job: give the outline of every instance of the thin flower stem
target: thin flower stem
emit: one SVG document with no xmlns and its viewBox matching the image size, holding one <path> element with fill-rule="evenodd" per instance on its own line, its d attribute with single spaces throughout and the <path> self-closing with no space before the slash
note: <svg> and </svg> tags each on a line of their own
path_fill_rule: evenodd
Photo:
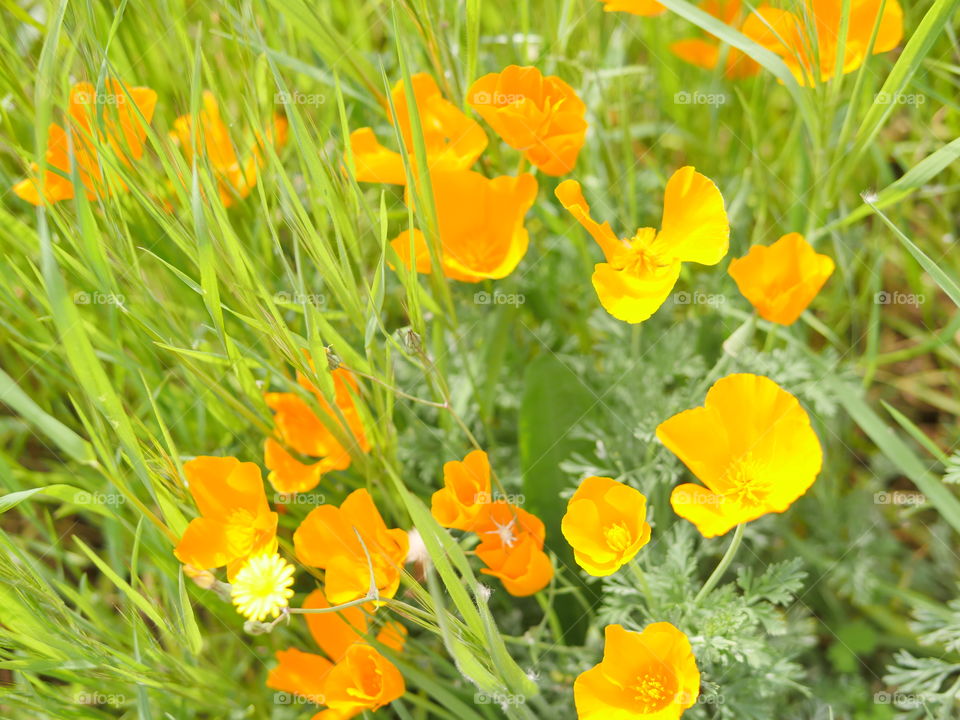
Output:
<svg viewBox="0 0 960 720">
<path fill-rule="evenodd" d="M 693 602 L 698 603 L 714 588 L 730 565 L 741 543 L 745 525 L 746 524 L 742 523 L 737 526 L 733 537 L 723 557 L 715 569 L 696 596 Z"/>
<path fill-rule="evenodd" d="M 321 614 L 339 612 L 345 609 L 368 603 L 378 598 L 366 596 L 356 600 L 334 606 L 323 608 L 290 608 L 285 610 L 290 614 Z"/>
<path fill-rule="evenodd" d="M 554 642 L 558 645 L 562 644 L 563 636 L 563 631 L 555 610 L 548 598 L 542 592 L 538 592 L 535 596 L 543 611 L 554 638 Z"/>
<path fill-rule="evenodd" d="M 778 338 L 778 326 L 775 324 L 771 324 L 770 328 L 768 329 L 763 350 L 766 353 L 770 352 L 774 347 Z"/>
<path fill-rule="evenodd" d="M 423 405 L 439 409 L 448 409 L 446 405 L 414 396 L 407 393 L 374 376 L 346 366 L 342 363 L 339 365 L 351 373 L 369 380 L 389 390 L 398 396 Z"/>
<path fill-rule="evenodd" d="M 645 600 L 651 597 L 652 595 L 646 575 L 640 566 L 639 561 L 635 560 L 629 564 L 629 569 L 639 585 Z"/>
</svg>

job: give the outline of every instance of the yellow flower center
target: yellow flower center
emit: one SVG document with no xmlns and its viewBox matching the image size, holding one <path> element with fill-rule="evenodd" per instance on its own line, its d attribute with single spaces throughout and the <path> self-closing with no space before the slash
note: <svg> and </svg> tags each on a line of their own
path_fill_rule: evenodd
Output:
<svg viewBox="0 0 960 720">
<path fill-rule="evenodd" d="M 732 463 L 723 477 L 728 488 L 721 494 L 732 499 L 742 505 L 751 506 L 758 506 L 764 502 L 770 490 L 771 485 L 763 464 L 758 461 L 748 452 Z"/>
<path fill-rule="evenodd" d="M 621 254 L 611 263 L 615 269 L 626 271 L 634 275 L 649 274 L 671 264 L 671 259 L 662 256 L 654 244 L 658 232 L 653 228 L 640 228 L 633 238 L 625 242 L 625 246 Z"/>
<path fill-rule="evenodd" d="M 652 668 L 638 676 L 630 688 L 634 693 L 634 699 L 638 705 L 637 709 L 640 714 L 645 714 L 658 712 L 672 702 L 677 693 L 676 677 L 665 668 Z"/>
<path fill-rule="evenodd" d="M 239 613 L 251 620 L 261 623 L 268 615 L 276 618 L 281 608 L 287 607 L 289 598 L 294 594 L 292 589 L 294 570 L 293 566 L 278 555 L 259 555 L 249 560 L 237 574 L 231 585 L 231 598 Z"/>
<path fill-rule="evenodd" d="M 237 509 L 232 512 L 227 521 L 225 530 L 229 551 L 233 557 L 242 557 L 250 554 L 256 539 L 257 531 L 254 526 L 255 518 L 251 512 L 245 509 Z"/>
<path fill-rule="evenodd" d="M 603 532 L 605 541 L 608 547 L 615 552 L 622 552 L 628 548 L 632 541 L 631 533 L 623 522 L 618 522 L 604 528 Z"/>
</svg>

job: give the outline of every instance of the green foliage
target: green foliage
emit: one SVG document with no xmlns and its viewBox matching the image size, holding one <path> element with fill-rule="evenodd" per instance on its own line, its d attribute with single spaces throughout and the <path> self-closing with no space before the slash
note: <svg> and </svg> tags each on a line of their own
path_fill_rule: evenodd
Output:
<svg viewBox="0 0 960 720">
<path fill-rule="evenodd" d="M 905 2 L 906 43 L 842 79 L 800 89 L 778 59 L 684 0 L 664 0 L 671 12 L 654 19 L 607 12 L 594 0 L 319 2 L 276 0 L 128 2 L 27 0 L 5 3 L 0 18 L 0 186 L 8 190 L 41 158 L 50 123 L 62 119 L 70 84 L 113 77 L 155 89 L 160 99 L 141 163 L 115 169 L 129 190 L 35 209 L 8 192 L 0 209 L 0 527 L 0 717 L 13 719 L 306 719 L 316 707 L 287 702 L 264 685 L 277 649 L 313 647 L 300 617 L 261 636 L 250 634 L 229 602 L 185 577 L 171 550 L 196 510 L 183 478 L 183 462 L 198 455 L 232 455 L 261 464 L 272 422 L 263 391 L 298 391 L 293 372 L 300 369 L 329 397 L 331 376 L 303 359 L 329 356 L 357 372 L 370 453 L 351 445 L 353 464 L 287 506 L 280 522 L 281 552 L 292 557 L 291 533 L 314 506 L 369 487 L 390 526 L 419 530 L 429 559 L 408 566 L 400 594 L 379 612 L 406 625 L 410 638 L 397 660 L 409 692 L 375 716 L 406 720 L 574 717 L 573 680 L 603 657 L 603 626 L 671 621 L 690 637 L 702 675 L 701 700 L 684 716 L 693 720 L 945 720 L 957 716 L 960 673 L 958 390 L 957 192 L 960 188 L 957 0 Z M 526 220 L 531 249 L 510 278 L 471 285 L 402 270 L 387 241 L 412 226 L 432 230 L 429 192 L 413 212 L 398 187 L 357 184 L 349 173 L 348 134 L 367 125 L 391 148 L 399 145 L 385 107 L 391 85 L 428 71 L 458 106 L 473 79 L 511 64 L 533 64 L 568 81 L 588 105 L 589 132 L 575 171 L 596 214 L 623 236 L 659 220 L 664 182 L 677 167 L 692 163 L 722 189 L 732 226 L 731 257 L 797 230 L 836 260 L 837 270 L 801 320 L 786 329 L 757 319 L 722 264 L 684 268 L 674 296 L 648 322 L 630 327 L 604 313 L 589 280 L 600 252 L 553 198 L 557 180 L 540 174 L 538 199 Z M 659 422 L 701 402 L 712 381 L 734 371 L 767 375 L 801 400 L 824 447 L 825 466 L 814 487 L 786 512 L 749 523 L 739 552 L 715 588 L 697 598 L 730 541 L 704 538 L 670 509 L 670 490 L 691 473 L 655 439 Z M 502 487 L 544 518 L 556 577 L 536 598 L 514 598 L 480 569 L 471 540 L 442 530 L 427 511 L 444 462 L 461 458 L 475 443 L 487 450 Z M 602 581 L 581 572 L 558 529 L 566 501 L 585 475 L 614 476 L 646 494 L 653 539 L 630 565 Z M 284 98 L 301 92 L 315 102 L 282 104 L 291 139 L 283 149 L 266 148 L 254 191 L 225 208 L 208 157 L 189 165 L 167 139 L 176 116 L 197 110 L 204 89 L 215 93 L 240 151 L 247 150 Z M 742 82 L 683 63 L 668 48 L 700 27 L 755 56 L 765 71 Z M 515 173 L 520 156 L 492 134 L 479 168 L 488 175 Z M 295 603 L 318 585 L 315 575 L 299 572 Z M 713 106 L 678 102 L 678 93 L 722 96 Z M 881 94 L 925 98 L 914 104 L 881 104 Z"/>
</svg>

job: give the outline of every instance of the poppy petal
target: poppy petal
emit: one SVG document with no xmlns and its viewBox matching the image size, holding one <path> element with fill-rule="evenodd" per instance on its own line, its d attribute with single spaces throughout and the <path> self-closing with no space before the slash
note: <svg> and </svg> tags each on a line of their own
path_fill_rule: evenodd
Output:
<svg viewBox="0 0 960 720">
<path fill-rule="evenodd" d="M 706 265 L 715 265 L 726 255 L 729 245 L 729 223 L 720 191 L 710 179 L 699 173 L 693 167 L 687 166 L 675 172 L 667 183 L 665 192 L 662 228 L 656 240 L 657 246 L 682 262 L 695 262 Z"/>
<path fill-rule="evenodd" d="M 637 276 L 624 271 L 617 270 L 610 264 L 602 263 L 595 266 L 592 282 L 602 305 L 613 317 L 629 323 L 639 323 L 649 318 L 661 307 L 674 287 L 679 276 L 681 264 L 677 261 L 661 268 L 655 272 Z"/>
<path fill-rule="evenodd" d="M 574 180 L 566 180 L 557 186 L 555 194 L 561 203 L 588 232 L 600 246 L 608 262 L 612 261 L 625 250 L 625 244 L 618 239 L 608 222 L 600 224 L 593 220 L 590 214 L 590 208 L 583 196 L 580 183 Z"/>
</svg>

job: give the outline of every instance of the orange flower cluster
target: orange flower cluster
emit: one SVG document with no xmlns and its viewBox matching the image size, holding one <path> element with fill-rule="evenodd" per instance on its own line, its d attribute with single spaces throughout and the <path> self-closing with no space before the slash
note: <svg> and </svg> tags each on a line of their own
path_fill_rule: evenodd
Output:
<svg viewBox="0 0 960 720">
<path fill-rule="evenodd" d="M 117 80 L 108 78 L 99 98 L 95 86 L 84 81 L 71 87 L 66 127 L 53 123 L 49 124 L 45 156 L 46 166 L 42 179 L 38 177 L 39 165 L 31 164 L 31 177 L 14 185 L 13 190 L 16 195 L 34 205 L 71 199 L 75 196 L 74 171 L 88 199 L 109 194 L 112 185 L 126 190 L 126 185 L 117 177 L 108 187 L 104 172 L 114 161 L 129 168 L 131 160 L 138 160 L 142 157 L 147 126 L 151 122 L 157 99 L 156 91 L 143 87 L 127 87 Z M 101 151 L 108 147 L 112 154 L 105 154 Z"/>
<path fill-rule="evenodd" d="M 657 438 L 676 455 L 705 486 L 688 483 L 674 488 L 670 502 L 676 513 L 694 524 L 705 537 L 721 536 L 736 526 L 772 512 L 782 513 L 814 483 L 822 465 L 822 451 L 807 414 L 796 399 L 767 377 L 748 374 L 734 374 L 720 379 L 709 389 L 704 406 L 679 413 L 657 426 Z M 608 576 L 630 561 L 650 539 L 650 526 L 645 522 L 646 498 L 638 491 L 611 478 L 587 477 L 571 498 L 561 526 L 565 538 L 574 550 L 576 561 L 589 575 Z"/>
<path fill-rule="evenodd" d="M 294 533 L 295 556 L 304 564 L 325 569 L 325 592 L 318 589 L 306 597 L 303 606 L 310 631 L 325 656 L 291 648 L 277 653 L 279 665 L 270 672 L 267 685 L 328 707 L 315 718 L 343 720 L 388 704 L 406 692 L 403 677 L 392 662 L 363 638 L 369 633 L 370 615 L 380 604 L 374 601 L 332 610 L 330 601 L 344 605 L 367 597 L 373 576 L 378 598 L 391 598 L 398 588 L 401 569 L 408 552 L 407 533 L 398 529 L 387 529 L 367 490 L 360 488 L 347 497 L 339 508 L 331 505 L 316 506 Z M 201 516 L 191 521 L 174 551 L 188 575 L 208 590 L 218 584 L 207 569 L 227 566 L 231 597 L 239 612 L 256 623 L 279 615 L 292 595 L 293 567 L 277 556 L 277 514 L 269 509 L 259 468 L 232 458 L 200 457 L 185 463 L 184 472 Z M 376 637 L 376 643 L 400 653 L 405 641 L 405 628 L 393 622 L 385 624 Z"/>
<path fill-rule="evenodd" d="M 528 596 L 542 590 L 553 578 L 553 565 L 543 549 L 545 529 L 539 518 L 502 499 L 492 500 L 489 459 L 484 451 L 474 450 L 461 461 L 446 462 L 443 469 L 444 487 L 433 494 L 431 511 L 440 526 L 477 533 L 481 541 L 474 552 L 486 566 L 480 572 L 499 578 L 508 592 L 515 596 Z"/>
<path fill-rule="evenodd" d="M 631 323 L 640 323 L 652 316 L 668 298 L 678 280 L 683 262 L 715 265 L 727 254 L 730 230 L 722 195 L 714 183 L 688 166 L 676 171 L 667 183 L 661 229 L 640 228 L 631 239 L 618 239 L 608 222 L 599 223 L 593 219 L 578 182 L 569 179 L 558 185 L 555 192 L 562 205 L 591 235 L 603 251 L 607 262 L 595 265 L 592 282 L 602 306 L 615 318 Z M 739 288 L 764 319 L 784 325 L 792 324 L 816 296 L 834 270 L 833 260 L 825 255 L 817 254 L 801 235 L 791 232 L 769 247 L 753 246 L 747 256 L 732 261 L 728 270 Z"/>
<path fill-rule="evenodd" d="M 516 268 L 528 249 L 529 239 L 523 220 L 535 200 L 538 186 L 533 174 L 490 177 L 470 169 L 486 148 L 488 140 L 481 126 L 443 97 L 433 77 L 423 73 L 412 76 L 413 101 L 419 119 L 439 239 L 438 257 L 444 276 L 468 283 L 506 277 Z M 560 175 L 572 169 L 585 138 L 585 106 L 568 84 L 554 76 L 544 77 L 537 68 L 510 66 L 501 73 L 490 74 L 476 81 L 468 92 L 468 101 L 508 145 L 524 152 L 526 159 L 547 174 Z M 369 126 L 351 132 L 350 141 L 356 180 L 363 182 L 381 182 L 408 185 L 403 156 L 381 145 Z M 433 272 L 429 242 L 420 228 L 402 231 L 390 244 L 403 264 L 421 273 Z M 390 122 L 399 129 L 412 174 L 419 172 L 406 88 L 401 80 L 392 88 Z M 415 193 L 407 186 L 404 196 L 408 205 L 415 205 Z"/>
<path fill-rule="evenodd" d="M 67 127 L 53 123 L 49 126 L 45 155 L 46 167 L 42 179 L 38 177 L 39 165 L 31 164 L 32 176 L 14 185 L 13 193 L 34 205 L 72 199 L 75 195 L 74 173 L 88 199 L 109 195 L 114 187 L 125 190 L 127 185 L 119 178 L 112 178 L 109 184 L 103 170 L 118 166 L 131 167 L 131 161 L 142 158 L 147 126 L 151 124 L 157 100 L 156 92 L 146 87 L 128 87 L 113 78 L 106 80 L 102 90 L 87 82 L 76 83 L 70 90 Z M 210 92 L 203 92 L 203 106 L 196 123 L 191 115 L 180 116 L 174 122 L 170 137 L 190 164 L 198 153 L 208 159 L 217 178 L 221 201 L 227 208 L 238 198 L 245 198 L 255 185 L 258 169 L 263 163 L 262 151 L 267 142 L 279 148 L 286 144 L 287 120 L 277 115 L 266 138 L 258 137 L 251 157 L 240 161 L 227 126 L 221 118 L 216 100 Z"/>
<path fill-rule="evenodd" d="M 315 487 L 323 474 L 330 471 L 347 469 L 351 463 L 350 453 L 330 430 L 328 424 L 334 425 L 343 434 L 353 437 L 358 448 L 365 453 L 369 451 L 369 445 L 354 397 L 360 389 L 352 373 L 343 367 L 331 371 L 335 389 L 334 408 L 310 380 L 298 370 L 296 382 L 310 394 L 325 418 L 319 418 L 309 403 L 298 392 L 268 393 L 264 396 L 268 406 L 274 411 L 277 438 L 268 438 L 265 442 L 265 463 L 270 471 L 268 478 L 275 489 L 281 493 L 305 492 Z M 318 462 L 307 464 L 295 458 L 286 448 L 308 457 L 319 458 Z"/>
<path fill-rule="evenodd" d="M 735 373 L 716 382 L 708 392 L 704 407 L 684 411 L 657 426 L 657 436 L 706 486 L 687 483 L 674 488 L 670 501 L 676 514 L 692 522 L 705 537 L 720 536 L 736 526 L 771 512 L 783 512 L 814 483 L 822 465 L 822 451 L 807 415 L 795 398 L 766 377 Z M 578 676 L 573 686 L 578 720 L 638 719 L 677 720 L 698 700 L 701 677 L 688 637 L 671 623 L 657 622 L 638 632 L 629 632 L 619 625 L 606 626 L 604 656 L 600 663 Z M 564 536 L 574 549 L 576 562 L 592 576 L 609 575 L 631 559 L 651 536 L 645 517 L 645 497 L 637 491 L 610 478 L 590 477 L 584 480 L 569 502 L 562 526 Z"/>
<path fill-rule="evenodd" d="M 402 674 L 391 661 L 363 638 L 369 633 L 372 605 L 349 607 L 336 612 L 308 613 L 306 617 L 310 633 L 324 654 L 306 652 L 293 648 L 276 652 L 277 666 L 268 673 L 267 686 L 276 690 L 293 694 L 305 700 L 328 708 L 314 716 L 314 720 L 346 720 L 367 710 L 374 711 L 399 698 L 406 691 Z M 402 651 L 407 631 L 398 623 L 388 622 L 380 629 L 375 642 L 398 653 Z M 304 601 L 303 608 L 310 610 L 330 609 L 330 605 L 321 590 L 314 590 Z"/>
<path fill-rule="evenodd" d="M 326 706 L 314 719 L 341 720 L 385 706 L 406 692 L 402 673 L 377 647 L 403 650 L 404 629 L 388 622 L 369 643 L 372 612 L 397 593 L 411 544 L 406 531 L 388 526 L 366 488 L 352 491 L 341 503 L 315 506 L 292 534 L 297 561 L 323 571 L 323 589 L 312 591 L 303 604 L 309 628 L 323 655 L 290 648 L 279 652 L 267 685 Z M 433 77 L 420 73 L 411 78 L 412 99 L 401 82 L 392 89 L 390 121 L 399 131 L 404 154 L 383 147 L 369 127 L 351 133 L 351 155 L 357 181 L 404 184 L 407 204 L 423 202 L 407 182 L 426 167 L 437 219 L 438 255 L 419 229 L 405 230 L 390 242 L 401 261 L 419 272 L 431 272 L 435 260 L 446 277 L 466 282 L 505 277 L 519 265 L 529 244 L 524 219 L 539 189 L 533 173 L 491 178 L 472 169 L 489 144 L 483 127 L 443 96 Z M 660 422 L 655 436 L 701 481 L 672 488 L 672 510 L 709 539 L 770 513 L 783 513 L 813 485 L 822 467 L 822 450 L 809 416 L 796 398 L 767 377 L 742 373 L 720 378 L 708 391 L 703 404 Z M 577 180 L 562 181 L 554 191 L 561 204 L 601 247 L 605 261 L 594 266 L 592 282 L 602 308 L 621 321 L 640 324 L 658 311 L 674 289 L 685 262 L 716 266 L 728 253 L 730 226 L 721 192 L 710 179 L 688 166 L 675 171 L 665 186 L 661 228 L 644 227 L 622 240 L 607 223 L 595 221 Z M 183 468 L 198 510 L 173 552 L 191 573 L 225 566 L 235 604 L 254 623 L 289 612 L 294 570 L 278 555 L 277 516 L 268 505 L 259 466 L 232 458 L 197 457 Z M 676 720 L 698 700 L 700 676 L 688 637 L 671 623 L 657 622 L 638 632 L 607 625 L 603 660 L 574 681 L 575 703 L 580 720 L 641 717 Z M 443 465 L 443 487 L 432 495 L 431 514 L 442 527 L 475 534 L 482 573 L 499 578 L 508 593 L 520 597 L 538 593 L 552 581 L 555 568 L 544 549 L 545 523 L 513 502 L 494 498 L 488 454 L 478 449 Z M 316 486 L 325 472 L 349 468 L 352 450 L 370 451 L 359 406 L 360 386 L 349 369 L 332 369 L 333 398 L 326 397 L 302 372 L 295 377 L 301 392 L 268 392 L 264 399 L 274 413 L 275 435 L 264 442 L 269 481 L 278 492 L 304 492 Z M 511 66 L 473 82 L 466 102 L 511 147 L 542 173 L 558 177 L 574 169 L 587 129 L 585 105 L 566 82 L 529 67 Z M 798 78 L 826 80 L 837 66 L 848 73 L 869 54 L 893 47 L 901 37 L 902 12 L 894 0 L 879 20 L 877 43 L 871 47 L 852 23 L 843 58 L 829 33 L 840 21 L 835 1 L 808 0 L 807 29 L 798 16 L 764 6 L 744 21 L 740 0 L 705 0 L 700 7 L 782 55 Z M 70 128 L 51 126 L 46 175 L 17 184 L 17 194 L 35 204 L 71 197 L 75 186 L 63 173 L 78 177 L 90 198 L 103 191 L 102 165 L 89 139 L 96 137 L 125 165 L 139 156 L 156 97 L 150 90 L 129 90 L 134 102 L 95 128 L 86 102 L 71 95 Z M 560 527 L 578 565 L 591 576 L 609 576 L 632 561 L 651 538 L 645 495 L 615 478 L 591 476 L 583 480 L 569 501 Z M 791 233 L 730 263 L 729 274 L 763 319 L 786 326 L 796 322 L 834 271 L 833 259 L 816 253 L 799 233 Z M 178 117 L 171 135 L 191 163 L 201 151 L 215 170 L 221 202 L 226 206 L 252 192 L 266 142 L 283 145 L 287 126 L 279 121 L 248 158 L 238 155 L 213 95 L 205 92 L 200 115 Z M 693 39 L 673 44 L 673 52 L 698 65 L 714 68 L 723 54 L 718 41 Z M 665 10 L 658 2 L 604 0 L 607 10 L 654 16 Z M 755 63 L 730 48 L 726 53 L 726 75 L 743 77 L 757 72 Z M 878 9 L 867 0 L 852 3 L 853 18 L 876 21 Z M 415 107 L 420 130 L 415 134 L 410 113 Z"/>
<path fill-rule="evenodd" d="M 536 196 L 537 184 L 532 175 L 488 177 L 469 169 L 487 146 L 487 137 L 479 125 L 442 96 L 433 78 L 421 72 L 411 78 L 416 109 L 420 120 L 440 243 L 440 260 L 443 273 L 450 278 L 467 282 L 504 277 L 512 272 L 526 253 L 529 240 L 523 221 Z M 357 181 L 407 184 L 402 156 L 381 146 L 370 128 L 361 128 L 351 134 L 350 140 Z M 433 271 L 427 239 L 418 228 L 404 231 L 390 243 L 404 264 L 424 274 Z M 399 128 L 413 173 L 417 172 L 413 134 L 405 88 L 401 80 L 394 87 L 390 96 L 394 110 L 390 115 L 391 122 Z M 404 193 L 408 204 L 414 204 L 413 194 L 408 187 Z"/>
</svg>

